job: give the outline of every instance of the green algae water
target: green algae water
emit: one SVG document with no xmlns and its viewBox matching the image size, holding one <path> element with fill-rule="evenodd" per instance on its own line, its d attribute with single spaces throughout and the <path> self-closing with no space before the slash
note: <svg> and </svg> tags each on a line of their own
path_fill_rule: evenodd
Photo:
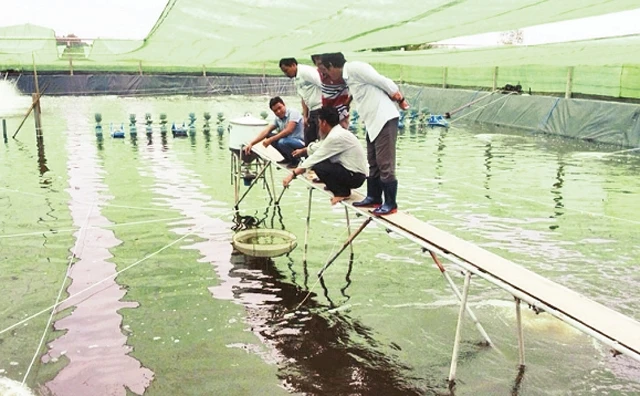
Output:
<svg viewBox="0 0 640 396">
<path fill-rule="evenodd" d="M 349 236 L 344 208 L 330 205 L 328 196 L 314 191 L 307 262 L 302 261 L 308 194 L 304 184 L 293 182 L 277 209 L 260 183 L 252 190 L 234 215 L 227 122 L 248 112 L 258 115 L 267 108 L 268 97 L 169 98 L 68 97 L 43 99 L 44 139 L 36 141 L 30 120 L 16 138 L 0 145 L 0 282 L 4 297 L 0 302 L 0 376 L 27 383 L 34 391 L 59 395 L 115 394 L 270 395 L 295 393 L 325 395 L 351 394 L 372 395 L 449 394 L 447 381 L 459 304 L 428 255 L 414 244 L 373 224 L 367 227 L 354 243 L 353 256 L 347 249 L 318 282 L 316 274 Z M 399 207 L 422 220 L 478 245 L 640 321 L 639 293 L 640 219 L 637 198 L 640 188 L 640 156 L 614 148 L 477 125 L 459 125 L 454 121 L 450 130 L 405 127 L 398 140 Z M 554 394 L 635 394 L 640 392 L 640 364 L 624 357 L 613 358 L 608 348 L 544 313 L 523 310 L 527 368 L 523 376 L 518 376 L 518 352 L 514 303 L 509 294 L 480 279 L 471 279 L 470 305 L 501 352 L 482 347 L 482 339 L 468 319 L 463 327 L 456 393 L 541 395 Z M 234 230 L 257 224 L 264 228 L 285 229 L 297 235 L 300 246 L 287 255 L 273 259 L 250 258 L 234 252 L 230 244 Z M 184 138 L 160 135 L 157 125 L 160 113 L 166 113 L 169 124 L 187 122 L 191 111 L 198 116 L 196 135 Z M 150 112 L 156 124 L 150 138 L 139 125 L 137 138 L 131 139 L 126 126 L 131 112 L 140 120 Z M 202 113 L 225 114 L 221 135 L 213 118 L 209 135 L 202 132 Z M 109 124 L 125 124 L 126 139 L 111 139 Z M 104 139 L 96 140 L 94 113 L 103 114 Z M 463 279 L 454 266 L 445 264 L 460 287 Z M 7 117 L 10 132 L 16 129 L 21 117 Z M 278 195 L 284 172 L 274 172 Z M 364 220 L 351 215 L 351 231 Z M 51 307 L 58 301 L 63 302 L 52 316 Z M 300 100 L 284 98 L 294 107 Z"/>
</svg>

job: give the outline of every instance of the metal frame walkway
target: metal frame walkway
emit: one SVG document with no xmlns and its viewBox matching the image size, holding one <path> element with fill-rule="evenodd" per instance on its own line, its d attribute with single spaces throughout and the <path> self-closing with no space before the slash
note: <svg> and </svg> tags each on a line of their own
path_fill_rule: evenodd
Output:
<svg viewBox="0 0 640 396">
<path fill-rule="evenodd" d="M 453 235 L 438 229 L 406 213 L 400 212 L 382 217 L 376 217 L 367 210 L 355 207 L 351 203 L 363 199 L 359 192 L 353 191 L 350 199 L 340 202 L 345 208 L 345 214 L 350 235 L 336 254 L 330 258 L 318 274 L 320 278 L 323 273 L 348 246 L 352 249 L 352 243 L 367 225 L 374 222 L 416 243 L 429 253 L 461 303 L 456 331 L 449 377 L 450 386 L 455 385 L 455 380 L 462 324 L 466 311 L 490 347 L 495 347 L 467 303 L 471 276 L 478 276 L 508 292 L 514 297 L 519 340 L 519 360 L 521 374 L 525 366 L 525 354 L 520 302 L 525 302 L 538 313 L 544 311 L 564 322 L 611 347 L 614 355 L 624 354 L 640 362 L 640 322 L 626 316 L 525 268 Z M 258 144 L 253 147 L 253 152 L 259 156 L 257 161 L 258 175 L 241 198 L 236 194 L 236 211 L 241 201 L 256 183 L 262 178 L 270 195 L 276 191 L 271 165 L 287 170 L 276 162 L 283 159 L 275 149 Z M 306 263 L 311 212 L 312 192 L 317 189 L 331 197 L 331 192 L 323 190 L 324 184 L 313 183 L 308 179 L 300 176 L 299 180 L 308 186 L 309 192 L 303 258 Z M 463 290 L 459 290 L 437 257 L 443 257 L 462 268 L 465 275 Z M 352 233 L 349 219 L 349 210 L 365 217 L 365 221 Z M 241 158 L 232 162 L 237 192 L 242 162 Z M 264 175 L 268 169 L 271 176 L 271 189 Z M 286 189 L 274 200 L 277 206 Z"/>
</svg>

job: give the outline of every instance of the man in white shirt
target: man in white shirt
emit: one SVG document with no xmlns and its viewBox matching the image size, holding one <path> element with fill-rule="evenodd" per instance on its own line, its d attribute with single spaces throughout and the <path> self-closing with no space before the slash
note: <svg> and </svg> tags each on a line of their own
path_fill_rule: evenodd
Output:
<svg viewBox="0 0 640 396">
<path fill-rule="evenodd" d="M 405 100 L 398 87 L 392 80 L 379 74 L 371 65 L 361 62 L 347 62 L 342 53 L 322 54 L 322 62 L 331 78 L 335 80 L 343 78 L 347 85 L 366 128 L 367 156 L 369 167 L 369 176 L 367 180 L 367 197 L 362 201 L 354 203 L 354 206 L 365 207 L 375 207 L 372 213 L 376 215 L 386 215 L 397 212 L 396 198 L 398 182 L 395 175 L 396 157 L 396 141 L 397 137 L 399 112 L 394 102 L 398 103 L 402 109 L 408 109 L 409 105 Z M 384 192 L 384 204 L 381 198 Z"/>
<path fill-rule="evenodd" d="M 303 134 L 304 125 L 302 116 L 298 110 L 287 108 L 280 97 L 275 97 L 270 100 L 269 105 L 275 116 L 274 121 L 261 131 L 244 149 L 245 153 L 249 155 L 253 146 L 261 141 L 265 147 L 272 145 L 285 159 L 279 163 L 286 163 L 290 167 L 298 166 L 299 160 L 292 155 L 293 151 L 304 147 Z"/>
<path fill-rule="evenodd" d="M 301 103 L 303 110 L 303 115 L 305 124 L 304 139 L 306 145 L 318 139 L 318 131 L 317 112 L 322 106 L 322 85 L 319 72 L 316 68 L 308 65 L 298 64 L 296 58 L 282 58 L 279 63 L 280 68 L 287 77 L 294 79 L 296 90 L 301 99 Z"/>
<path fill-rule="evenodd" d="M 325 183 L 327 189 L 335 194 L 330 203 L 335 204 L 349 197 L 351 193 L 351 189 L 360 187 L 364 182 L 368 173 L 364 150 L 356 137 L 350 132 L 339 125 L 339 115 L 337 109 L 331 106 L 324 106 L 319 110 L 318 115 L 320 133 L 325 137 L 321 140 L 309 146 L 308 157 L 283 180 L 283 185 L 287 186 L 297 176 L 302 174 L 308 169 L 313 169 L 321 182 Z"/>
</svg>

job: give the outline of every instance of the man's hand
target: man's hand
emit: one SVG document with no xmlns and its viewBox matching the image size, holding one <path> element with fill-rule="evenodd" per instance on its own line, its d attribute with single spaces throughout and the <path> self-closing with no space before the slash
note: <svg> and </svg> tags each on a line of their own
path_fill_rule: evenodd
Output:
<svg viewBox="0 0 640 396">
<path fill-rule="evenodd" d="M 294 178 L 294 173 L 291 173 L 283 179 L 283 185 L 284 187 L 288 187 L 288 186 Z"/>
<path fill-rule="evenodd" d="M 264 139 L 262 143 L 264 147 L 268 147 L 272 143 L 272 139 L 271 138 L 268 138 Z"/>
<path fill-rule="evenodd" d="M 246 155 L 250 155 L 251 153 L 251 149 L 252 151 L 253 144 L 250 143 L 244 147 L 244 152 Z"/>
<path fill-rule="evenodd" d="M 403 96 L 399 91 L 391 95 L 391 99 L 396 102 L 400 102 L 400 101 L 403 97 Z"/>
<path fill-rule="evenodd" d="M 292 156 L 295 157 L 299 157 L 306 154 L 307 152 L 307 148 L 305 147 L 303 148 L 297 149 L 292 151 Z"/>
</svg>

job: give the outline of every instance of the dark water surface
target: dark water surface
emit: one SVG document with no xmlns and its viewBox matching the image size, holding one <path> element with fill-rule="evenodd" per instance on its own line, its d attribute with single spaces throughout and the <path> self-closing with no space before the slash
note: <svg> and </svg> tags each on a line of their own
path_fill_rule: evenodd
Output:
<svg viewBox="0 0 640 396">
<path fill-rule="evenodd" d="M 371 224 L 356 240 L 351 261 L 348 250 L 328 269 L 321 283 L 315 275 L 349 236 L 343 207 L 330 207 L 327 196 L 314 192 L 307 263 L 302 258 L 308 195 L 302 183 L 293 183 L 276 209 L 261 185 L 251 191 L 234 217 L 228 133 L 216 133 L 217 112 L 224 112 L 224 124 L 250 110 L 255 116 L 267 109 L 268 98 L 238 97 L 199 99 L 183 97 L 163 98 L 69 97 L 43 99 L 44 139 L 35 141 L 31 124 L 0 148 L 0 283 L 4 297 L 0 303 L 0 376 L 23 381 L 40 392 L 61 395 L 191 394 L 214 395 L 316 394 L 321 395 L 386 395 L 451 394 L 446 384 L 458 311 L 457 301 L 431 260 L 414 244 Z M 428 223 L 474 243 L 640 321 L 639 230 L 640 157 L 620 149 L 455 122 L 450 130 L 405 128 L 398 141 L 399 207 Z M 514 303 L 508 294 L 482 280 L 473 279 L 469 304 L 501 352 L 482 347 L 480 335 L 468 320 L 464 327 L 455 394 L 640 394 L 640 365 L 624 357 L 611 358 L 608 348 L 546 314 L 523 310 L 527 369 L 519 379 Z M 234 231 L 258 223 L 261 227 L 285 229 L 298 235 L 299 248 L 275 260 L 251 258 L 233 252 L 230 242 Z M 157 125 L 150 139 L 139 124 L 137 139 L 110 139 L 109 124 L 127 123 L 130 112 L 142 123 L 148 111 L 156 122 L 161 112 L 180 125 L 192 111 L 198 116 L 196 136 L 188 138 L 161 137 Z M 60 300 L 70 297 L 46 325 L 69 267 L 69 276 Z M 103 114 L 104 141 L 95 140 L 93 114 Z M 204 111 L 213 114 L 211 135 L 202 134 Z M 445 263 L 460 288 L 463 276 Z M 8 118 L 9 130 L 16 128 L 20 118 Z M 352 231 L 364 220 L 350 216 Z M 278 187 L 284 174 L 277 171 L 274 176 Z M 46 328 L 44 348 L 36 350 Z"/>
</svg>

